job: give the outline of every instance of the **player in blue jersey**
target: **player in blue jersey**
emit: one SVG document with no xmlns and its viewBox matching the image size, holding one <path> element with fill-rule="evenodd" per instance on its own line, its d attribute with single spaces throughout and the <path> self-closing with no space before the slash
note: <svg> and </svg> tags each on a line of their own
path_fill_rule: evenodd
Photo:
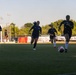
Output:
<svg viewBox="0 0 76 75">
<path fill-rule="evenodd" d="M 57 32 L 55 28 L 54 29 L 53 24 L 49 25 L 51 27 L 48 31 L 49 36 L 50 34 L 50 40 L 53 45 L 54 43 L 54 49 L 56 46 L 56 35 L 55 35 Z"/>
<path fill-rule="evenodd" d="M 40 22 L 38 21 L 33 23 L 34 24 L 29 31 L 29 33 L 32 29 L 33 30 L 32 33 L 31 39 L 31 43 L 32 45 L 34 41 L 33 51 L 34 50 L 36 50 L 36 47 L 39 36 L 42 32 L 42 28 L 39 26 Z"/>
<path fill-rule="evenodd" d="M 72 35 L 72 29 L 74 28 L 74 24 L 73 23 L 70 19 L 70 16 L 68 14 L 66 17 L 66 20 L 62 21 L 59 26 L 59 31 L 60 29 L 60 28 L 63 24 L 64 25 L 64 29 L 63 33 L 65 37 L 66 40 L 65 45 L 65 52 L 67 52 L 69 42 Z"/>
</svg>

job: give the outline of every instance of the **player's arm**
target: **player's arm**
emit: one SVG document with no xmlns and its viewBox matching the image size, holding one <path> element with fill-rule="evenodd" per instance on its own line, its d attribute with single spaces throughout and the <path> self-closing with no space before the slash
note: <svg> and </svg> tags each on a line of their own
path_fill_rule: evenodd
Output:
<svg viewBox="0 0 76 75">
<path fill-rule="evenodd" d="M 30 34 L 30 31 L 35 27 L 33 26 L 32 26 L 29 31 Z"/>
<path fill-rule="evenodd" d="M 71 28 L 72 30 L 74 28 L 74 24 L 71 20 L 71 23 L 67 25 Z"/>
<path fill-rule="evenodd" d="M 47 33 L 48 34 L 50 35 L 50 28 Z"/>
<path fill-rule="evenodd" d="M 64 25 L 64 21 L 62 21 L 59 26 L 58 30 L 59 32 L 63 23 Z"/>
<path fill-rule="evenodd" d="M 42 33 L 42 28 L 40 26 L 40 36 Z"/>
<path fill-rule="evenodd" d="M 73 30 L 74 26 L 74 23 L 72 21 L 72 25 L 71 27 Z"/>
</svg>

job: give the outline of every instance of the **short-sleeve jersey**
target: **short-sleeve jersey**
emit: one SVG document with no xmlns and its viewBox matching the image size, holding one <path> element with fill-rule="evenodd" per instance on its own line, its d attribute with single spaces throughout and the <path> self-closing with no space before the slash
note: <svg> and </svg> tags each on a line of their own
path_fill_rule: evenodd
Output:
<svg viewBox="0 0 76 75">
<path fill-rule="evenodd" d="M 37 36 L 39 36 L 39 34 L 41 31 L 41 27 L 37 25 L 35 25 L 31 28 L 33 29 L 32 35 Z"/>
<path fill-rule="evenodd" d="M 63 24 L 64 24 L 64 32 L 68 33 L 66 32 L 72 32 L 72 30 L 74 26 L 73 22 L 71 21 L 67 21 L 65 20 L 60 23 Z"/>
<path fill-rule="evenodd" d="M 48 34 L 53 34 L 55 37 L 55 32 L 57 32 L 55 28 L 51 28 L 48 30 Z"/>
</svg>

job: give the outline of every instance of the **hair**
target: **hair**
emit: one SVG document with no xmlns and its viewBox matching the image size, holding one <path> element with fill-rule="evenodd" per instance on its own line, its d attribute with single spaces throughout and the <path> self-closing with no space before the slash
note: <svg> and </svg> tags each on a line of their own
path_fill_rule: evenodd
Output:
<svg viewBox="0 0 76 75">
<path fill-rule="evenodd" d="M 40 23 L 40 21 L 37 21 L 37 23 Z"/>
<path fill-rule="evenodd" d="M 66 15 L 66 19 L 68 17 L 70 17 L 70 15 Z"/>
<path fill-rule="evenodd" d="M 38 25 L 37 24 L 36 20 L 35 22 L 33 22 L 34 25 Z"/>
</svg>

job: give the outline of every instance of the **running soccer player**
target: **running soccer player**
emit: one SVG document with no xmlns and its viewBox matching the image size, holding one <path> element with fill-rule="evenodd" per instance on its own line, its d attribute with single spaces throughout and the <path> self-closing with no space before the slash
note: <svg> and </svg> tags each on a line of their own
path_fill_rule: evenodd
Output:
<svg viewBox="0 0 76 75">
<path fill-rule="evenodd" d="M 55 33 L 57 33 L 56 29 L 52 26 L 54 25 L 52 24 L 48 26 L 52 27 L 48 30 L 48 34 L 50 35 L 50 40 L 53 45 L 54 43 L 54 48 L 56 48 L 56 37 Z"/>
<path fill-rule="evenodd" d="M 39 26 L 40 22 L 38 21 L 33 23 L 34 24 L 30 30 L 29 29 L 29 33 L 32 29 L 33 30 L 31 38 L 31 43 L 32 45 L 34 41 L 33 51 L 34 50 L 36 50 L 36 47 L 39 36 L 42 32 L 42 28 Z"/>
<path fill-rule="evenodd" d="M 69 42 L 72 35 L 72 30 L 74 27 L 74 25 L 72 21 L 70 21 L 70 16 L 68 14 L 66 17 L 66 20 L 62 21 L 59 26 L 59 29 L 57 30 L 60 30 L 60 28 L 63 24 L 64 25 L 64 29 L 63 33 L 65 37 L 66 40 L 65 45 L 65 54 L 67 51 Z"/>
</svg>

